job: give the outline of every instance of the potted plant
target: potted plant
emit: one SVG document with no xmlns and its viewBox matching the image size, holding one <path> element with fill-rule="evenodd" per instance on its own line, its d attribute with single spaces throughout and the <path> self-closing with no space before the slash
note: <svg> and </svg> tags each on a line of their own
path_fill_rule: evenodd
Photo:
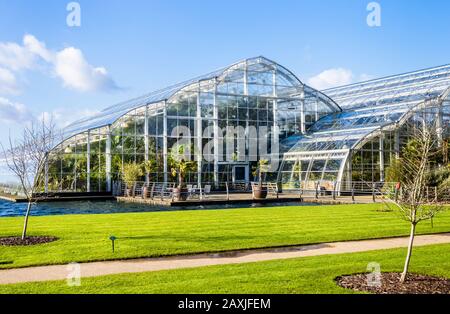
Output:
<svg viewBox="0 0 450 314">
<path fill-rule="evenodd" d="M 135 193 L 135 184 L 138 179 L 143 176 L 143 172 L 141 166 L 140 166 L 135 163 L 128 163 L 123 165 L 122 177 L 124 181 L 126 184 L 126 188 L 125 195 L 128 197 L 134 197 Z"/>
<path fill-rule="evenodd" d="M 146 199 L 148 194 L 148 185 L 150 181 L 150 174 L 155 171 L 156 165 L 156 161 L 154 160 L 148 160 L 144 162 L 144 166 L 146 178 L 146 183 L 143 188 L 143 198 Z"/>
<path fill-rule="evenodd" d="M 253 185 L 253 192 L 254 198 L 259 199 L 264 199 L 267 197 L 268 189 L 267 191 L 267 186 L 263 186 L 263 181 L 265 181 L 266 175 L 269 169 L 269 164 L 268 160 L 264 159 L 262 159 L 256 164 L 258 165 L 254 168 L 253 175 L 258 178 L 258 185 Z"/>
<path fill-rule="evenodd" d="M 171 167 L 171 172 L 173 177 L 178 179 L 178 186 L 173 190 L 174 198 L 178 201 L 186 201 L 188 194 L 188 190 L 185 183 L 185 178 L 187 173 L 195 168 L 196 162 L 186 160 L 185 157 L 186 148 L 185 145 L 179 145 L 176 149 L 172 151 L 172 153 L 176 152 L 176 155 L 172 155 L 170 159 Z"/>
</svg>

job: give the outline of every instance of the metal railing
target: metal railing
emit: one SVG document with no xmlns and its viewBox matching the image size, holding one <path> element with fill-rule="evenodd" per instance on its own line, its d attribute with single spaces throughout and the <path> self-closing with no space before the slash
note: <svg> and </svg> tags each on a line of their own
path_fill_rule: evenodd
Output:
<svg viewBox="0 0 450 314">
<path fill-rule="evenodd" d="M 396 199 L 401 198 L 403 194 L 402 187 L 397 183 L 389 182 L 341 181 L 315 181 L 299 182 L 298 181 L 285 183 L 265 182 L 261 184 L 267 191 L 267 198 L 276 199 L 288 198 L 293 199 L 300 199 L 305 201 L 312 200 L 323 200 L 344 201 L 348 203 L 365 202 L 382 202 L 387 198 Z M 232 183 L 224 182 L 216 186 L 209 184 L 198 186 L 194 184 L 187 184 L 187 200 L 224 200 L 255 199 L 254 194 L 254 189 L 260 185 L 256 182 L 242 183 Z M 152 182 L 136 181 L 131 186 L 127 186 L 124 182 L 113 182 L 113 195 L 144 199 L 175 200 L 174 188 L 177 188 L 175 183 Z M 447 194 L 438 193 L 438 187 L 428 187 L 425 191 L 425 199 L 429 202 L 441 201 L 442 202 L 450 202 L 450 188 Z"/>
</svg>

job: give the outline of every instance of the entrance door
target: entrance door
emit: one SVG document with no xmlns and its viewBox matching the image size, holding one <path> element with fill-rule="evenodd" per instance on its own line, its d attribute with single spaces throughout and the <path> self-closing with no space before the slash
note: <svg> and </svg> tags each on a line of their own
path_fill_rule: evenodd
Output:
<svg viewBox="0 0 450 314">
<path fill-rule="evenodd" d="M 233 171 L 232 175 L 233 179 L 233 183 L 247 183 L 249 180 L 249 170 L 248 172 L 249 166 L 247 165 L 237 165 L 233 166 Z"/>
</svg>

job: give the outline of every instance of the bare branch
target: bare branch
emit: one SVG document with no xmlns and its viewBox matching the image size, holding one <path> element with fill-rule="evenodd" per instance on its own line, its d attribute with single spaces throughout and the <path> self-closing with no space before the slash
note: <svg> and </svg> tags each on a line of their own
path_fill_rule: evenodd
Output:
<svg viewBox="0 0 450 314">
<path fill-rule="evenodd" d="M 44 176 L 45 165 L 50 151 L 56 143 L 57 138 L 56 133 L 56 127 L 52 118 L 47 121 L 43 117 L 42 120 L 32 121 L 29 126 L 25 126 L 21 139 L 13 140 L 11 134 L 9 136 L 9 148 L 6 149 L 1 145 L 7 166 L 14 175 L 18 178 L 24 194 L 27 199 L 29 204 L 25 218 L 24 228 L 22 238 L 26 236 L 26 230 L 29 212 L 31 207 L 31 204 L 35 198 L 37 192 L 43 189 L 42 183 Z"/>
</svg>

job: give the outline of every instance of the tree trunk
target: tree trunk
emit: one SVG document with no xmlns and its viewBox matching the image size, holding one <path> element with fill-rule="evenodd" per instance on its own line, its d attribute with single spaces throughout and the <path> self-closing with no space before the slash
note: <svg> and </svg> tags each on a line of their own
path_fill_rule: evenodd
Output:
<svg viewBox="0 0 450 314">
<path fill-rule="evenodd" d="M 184 184 L 184 174 L 183 176 L 180 172 L 179 177 L 179 187 L 180 189 L 183 188 Z"/>
<path fill-rule="evenodd" d="M 411 230 L 408 248 L 407 254 L 406 258 L 403 272 L 401 276 L 400 282 L 403 283 L 405 282 L 407 275 L 410 261 L 412 253 L 414 239 L 415 233 L 416 224 L 412 222 L 411 226 Z"/>
<path fill-rule="evenodd" d="M 32 203 L 31 200 L 29 200 L 26 213 L 25 215 L 24 222 L 23 230 L 22 235 L 22 240 L 25 240 L 27 231 L 28 222 L 29 214 L 31 210 Z"/>
</svg>

